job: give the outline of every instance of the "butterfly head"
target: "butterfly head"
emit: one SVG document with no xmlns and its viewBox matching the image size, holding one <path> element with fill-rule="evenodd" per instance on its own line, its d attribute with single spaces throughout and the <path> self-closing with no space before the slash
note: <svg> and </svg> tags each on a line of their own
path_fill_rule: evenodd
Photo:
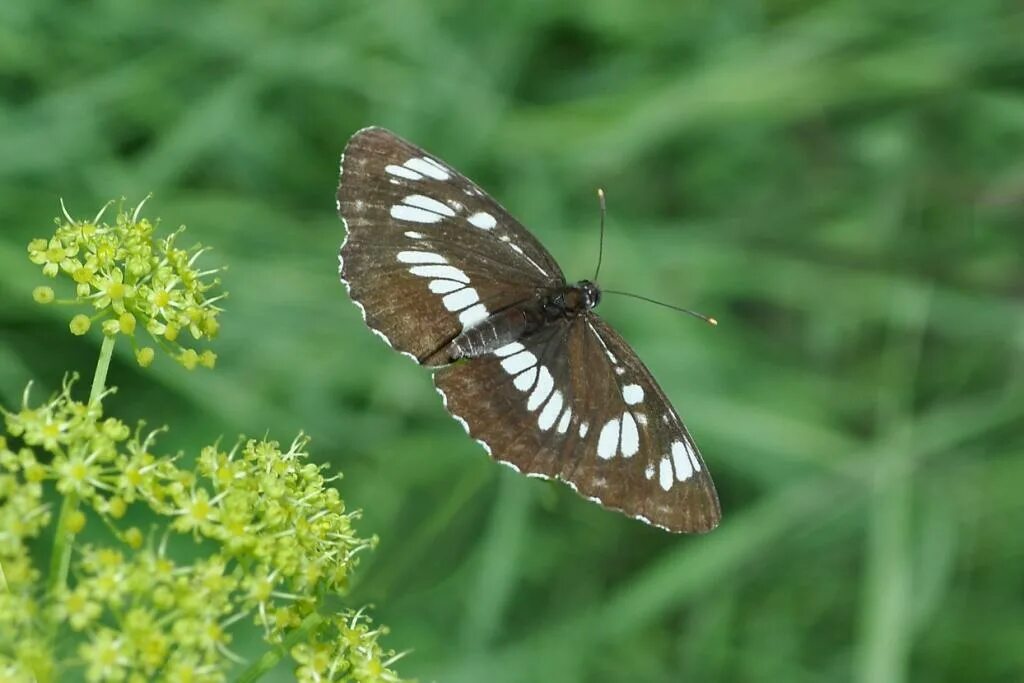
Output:
<svg viewBox="0 0 1024 683">
<path fill-rule="evenodd" d="M 596 284 L 588 280 L 582 280 L 569 288 L 566 297 L 567 308 L 572 312 L 577 313 L 582 313 L 590 310 L 594 308 L 600 303 L 601 297 L 601 290 Z"/>
</svg>

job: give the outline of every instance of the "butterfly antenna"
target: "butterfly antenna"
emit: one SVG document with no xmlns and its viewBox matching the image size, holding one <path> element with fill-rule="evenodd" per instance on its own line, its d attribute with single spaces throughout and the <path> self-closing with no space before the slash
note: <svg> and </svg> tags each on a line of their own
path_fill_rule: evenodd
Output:
<svg viewBox="0 0 1024 683">
<path fill-rule="evenodd" d="M 687 309 L 666 303 L 647 297 L 627 292 L 606 289 L 602 289 L 603 294 L 614 294 L 633 298 L 641 300 L 671 309 L 690 315 L 703 321 L 713 326 L 717 326 L 719 322 L 715 318 Z"/>
<path fill-rule="evenodd" d="M 605 229 L 605 221 L 606 207 L 605 194 L 603 188 L 598 188 L 597 193 L 599 201 L 600 211 L 600 227 L 599 250 L 598 260 L 593 281 L 597 281 L 601 265 L 603 254 L 603 245 Z"/>
</svg>

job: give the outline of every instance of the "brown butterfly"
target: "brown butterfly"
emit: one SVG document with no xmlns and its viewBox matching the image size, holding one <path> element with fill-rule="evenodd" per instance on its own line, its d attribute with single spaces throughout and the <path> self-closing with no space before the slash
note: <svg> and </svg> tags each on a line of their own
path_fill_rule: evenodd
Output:
<svg viewBox="0 0 1024 683">
<path fill-rule="evenodd" d="M 620 335 L 593 311 L 602 297 L 597 284 L 586 280 L 569 285 L 557 263 L 539 241 L 483 190 L 441 160 L 383 128 L 366 128 L 351 136 L 342 158 L 338 210 L 348 232 L 339 254 L 339 274 L 370 329 L 397 350 L 434 370 L 434 382 L 450 414 L 496 459 L 529 476 L 561 480 L 589 500 L 672 532 L 707 532 L 719 524 L 720 508 L 715 488 L 693 439 L 647 368 Z"/>
</svg>

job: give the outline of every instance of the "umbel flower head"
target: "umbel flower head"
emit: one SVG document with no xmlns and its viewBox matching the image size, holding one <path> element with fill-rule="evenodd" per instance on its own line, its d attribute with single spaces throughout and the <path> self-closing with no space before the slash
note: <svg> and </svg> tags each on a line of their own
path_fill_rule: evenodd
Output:
<svg viewBox="0 0 1024 683">
<path fill-rule="evenodd" d="M 72 318 L 69 325 L 73 334 L 83 335 L 97 322 L 107 336 L 123 335 L 131 339 L 139 365 L 148 366 L 155 356 L 153 347 L 137 342 L 137 332 L 144 330 L 152 341 L 190 370 L 199 365 L 213 367 L 216 357 L 212 351 L 193 348 L 188 341 L 213 340 L 219 329 L 217 302 L 225 296 L 214 292 L 219 285 L 218 269 L 199 270 L 197 260 L 207 250 L 198 245 L 185 250 L 175 244 L 185 227 L 163 237 L 157 237 L 157 225 L 141 216 L 143 202 L 131 209 L 119 207 L 112 223 L 102 220 L 110 203 L 92 220 L 76 220 L 64 209 L 53 236 L 32 240 L 28 246 L 29 258 L 41 267 L 44 275 L 65 280 L 74 288 L 72 298 L 58 299 L 50 286 L 39 286 L 32 293 L 38 303 L 87 304 L 90 308 L 90 314 L 79 313 Z"/>
<path fill-rule="evenodd" d="M 260 636 L 278 653 L 292 656 L 298 680 L 393 683 L 399 680 L 389 666 L 399 657 L 377 643 L 385 628 L 374 628 L 361 609 L 328 610 L 323 607 L 324 596 L 343 592 L 360 553 L 376 541 L 359 537 L 352 525 L 358 514 L 349 511 L 322 467 L 308 462 L 306 438 L 300 435 L 286 449 L 270 440 L 242 440 L 229 449 L 210 444 L 192 459 L 155 453 L 157 431 L 133 430 L 117 419 L 103 416 L 102 400 L 86 404 L 73 400 L 70 380 L 59 394 L 40 405 L 31 405 L 28 390 L 19 411 L 0 410 L 4 421 L 0 443 L 0 681 L 50 681 L 84 677 L 89 681 L 223 681 L 249 666 L 231 649 L 234 636 L 248 628 L 245 640 Z M 72 554 L 70 580 L 48 592 L 31 550 L 54 522 L 48 487 L 82 502 L 66 529 L 74 535 L 89 525 L 91 542 Z M 153 520 L 146 532 L 125 522 L 141 517 Z"/>
</svg>

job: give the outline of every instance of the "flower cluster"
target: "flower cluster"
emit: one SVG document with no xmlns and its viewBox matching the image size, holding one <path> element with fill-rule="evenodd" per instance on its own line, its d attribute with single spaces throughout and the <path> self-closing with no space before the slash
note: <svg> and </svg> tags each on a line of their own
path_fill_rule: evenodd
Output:
<svg viewBox="0 0 1024 683">
<path fill-rule="evenodd" d="M 323 681 L 350 680 L 361 682 L 399 683 L 401 679 L 388 667 L 402 655 L 391 655 L 387 661 L 381 659 L 381 652 L 377 642 L 378 636 L 387 632 L 385 628 L 372 629 L 369 620 L 359 611 L 354 613 L 335 615 L 320 628 L 317 636 L 293 647 L 290 654 L 299 665 L 295 678 L 302 683 L 318 683 Z"/>
<path fill-rule="evenodd" d="M 41 267 L 45 276 L 66 278 L 74 287 L 74 296 L 68 299 L 58 299 L 52 287 L 42 285 L 34 290 L 33 297 L 39 303 L 89 304 L 94 312 L 90 315 L 80 313 L 71 318 L 70 329 L 75 335 L 84 335 L 97 321 L 107 336 L 124 335 L 131 339 L 139 365 L 148 366 L 155 356 L 154 348 L 136 342 L 136 331 L 143 328 L 152 340 L 190 370 L 199 365 L 212 367 L 217 357 L 211 350 L 201 351 L 186 344 L 183 332 L 187 332 L 193 340 L 213 339 L 218 333 L 220 308 L 215 304 L 224 296 L 212 292 L 219 284 L 218 269 L 199 271 L 195 263 L 206 250 L 198 246 L 185 250 L 175 245 L 184 227 L 165 237 L 156 237 L 156 225 L 140 215 L 144 202 L 131 210 L 120 208 L 112 225 L 103 221 L 107 206 L 91 221 L 73 220 L 65 209 L 63 217 L 56 219 L 57 229 L 50 238 L 33 240 L 28 246 L 29 259 Z"/>
<path fill-rule="evenodd" d="M 145 432 L 103 415 L 100 400 L 87 405 L 73 400 L 69 381 L 60 393 L 40 406 L 30 406 L 27 392 L 20 411 L 3 411 L 6 433 L 0 432 L 0 649 L 0 680 L 55 680 L 71 668 L 82 667 L 87 680 L 159 680 L 222 681 L 242 662 L 231 649 L 233 633 L 255 627 L 274 648 L 285 647 L 296 662 L 298 678 L 311 681 L 398 682 L 390 666 L 398 656 L 377 644 L 384 629 L 373 629 L 361 611 L 319 615 L 323 596 L 343 591 L 360 552 L 374 544 L 354 532 L 354 519 L 321 467 L 309 463 L 302 435 L 286 449 L 268 440 L 248 440 L 226 451 L 215 445 L 203 448 L 192 468 L 183 466 L 184 456 L 164 456 L 153 453 L 157 432 Z M 74 534 L 96 519 L 109 531 L 109 543 L 81 547 L 73 558 L 70 585 L 59 586 L 49 602 L 28 548 L 53 521 L 44 490 L 50 485 L 82 502 L 66 528 Z M 122 523 L 141 514 L 160 519 L 146 532 Z M 174 560 L 168 548 L 193 544 L 189 564 Z M 75 642 L 75 659 L 63 661 L 53 648 Z"/>
</svg>

